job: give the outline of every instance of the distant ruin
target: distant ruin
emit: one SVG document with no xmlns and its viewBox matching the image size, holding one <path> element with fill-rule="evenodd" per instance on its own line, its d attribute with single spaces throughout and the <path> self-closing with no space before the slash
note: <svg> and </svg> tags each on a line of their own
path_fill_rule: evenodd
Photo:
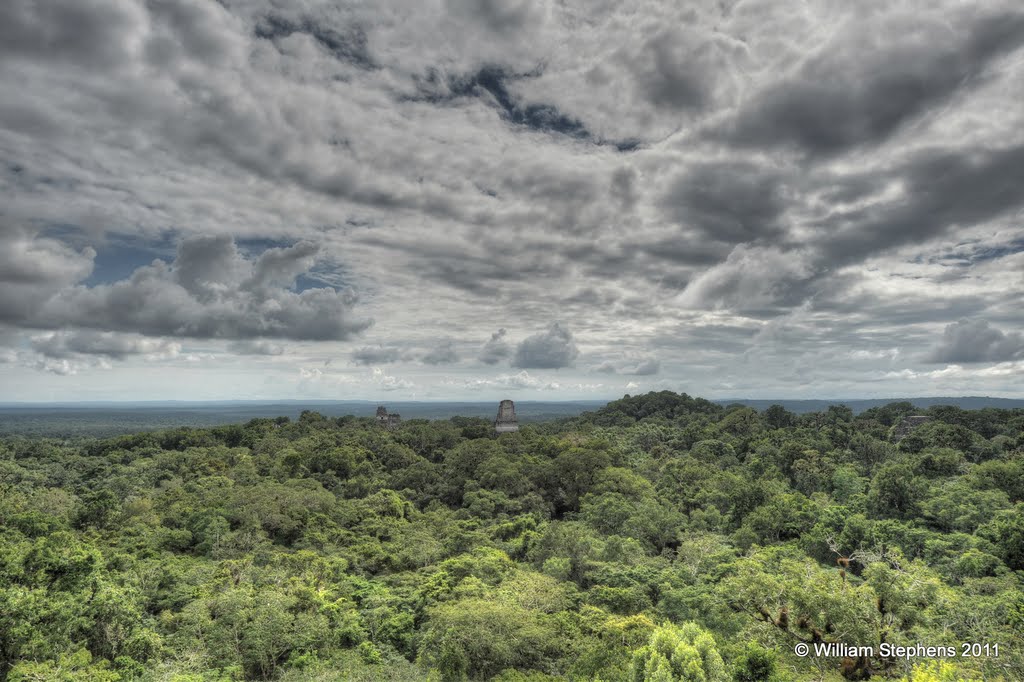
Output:
<svg viewBox="0 0 1024 682">
<path fill-rule="evenodd" d="M 388 429 L 393 428 L 400 423 L 401 419 L 399 414 L 389 414 L 385 406 L 378 406 L 376 410 L 376 420 L 378 425 Z"/>
<path fill-rule="evenodd" d="M 892 442 L 898 442 L 908 435 L 918 427 L 932 420 L 932 417 L 921 415 L 912 415 L 904 417 L 902 421 L 893 427 L 891 438 Z"/>
<path fill-rule="evenodd" d="M 506 433 L 518 431 L 519 427 L 516 417 L 514 404 L 512 400 L 502 400 L 499 406 L 497 416 L 494 425 L 496 433 Z"/>
</svg>

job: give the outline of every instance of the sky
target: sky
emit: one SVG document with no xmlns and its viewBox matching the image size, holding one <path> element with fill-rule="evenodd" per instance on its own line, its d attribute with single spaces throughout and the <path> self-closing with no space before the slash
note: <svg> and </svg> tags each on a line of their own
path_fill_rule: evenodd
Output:
<svg viewBox="0 0 1024 682">
<path fill-rule="evenodd" d="M 0 15 L 0 401 L 272 399 L 358 399 L 387 400 L 602 399 L 666 389 L 709 398 L 806 398 L 979 395 L 1021 397 L 1024 376 L 1024 9 L 1018 0 L 978 2 L 729 0 L 690 3 L 514 0 L 354 1 L 260 0 L 5 0 Z"/>
</svg>

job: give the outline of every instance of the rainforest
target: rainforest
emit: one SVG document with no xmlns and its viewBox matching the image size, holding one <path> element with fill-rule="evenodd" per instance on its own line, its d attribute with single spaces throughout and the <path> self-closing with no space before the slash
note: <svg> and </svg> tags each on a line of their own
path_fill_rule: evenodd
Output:
<svg viewBox="0 0 1024 682">
<path fill-rule="evenodd" d="M 776 405 L 761 411 L 663 391 L 624 398 L 581 416 L 523 425 L 518 432 L 498 434 L 484 418 L 410 419 L 386 429 L 369 418 L 314 413 L 208 428 L 179 428 L 100 439 L 6 436 L 0 443 L 0 680 L 222 682 L 241 680 L 465 681 L 722 682 L 886 679 L 925 682 L 1024 680 L 1024 410 L 972 410 L 898 402 L 855 414 L 841 404 L 801 416 Z"/>
</svg>

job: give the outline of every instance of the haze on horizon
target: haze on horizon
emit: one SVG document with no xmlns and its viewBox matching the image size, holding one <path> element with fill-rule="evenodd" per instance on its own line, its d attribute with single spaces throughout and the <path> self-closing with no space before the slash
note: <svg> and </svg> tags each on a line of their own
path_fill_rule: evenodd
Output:
<svg viewBox="0 0 1024 682">
<path fill-rule="evenodd" d="M 974 395 L 1020 397 L 1024 366 L 1024 48 L 1024 11 L 1019 2 L 782 2 L 622 3 L 515 0 L 358 3 L 184 0 L 13 0 L 0 10 L 0 401 L 287 399 L 448 400 L 575 400 L 667 389 L 708 398 L 851 398 Z"/>
</svg>

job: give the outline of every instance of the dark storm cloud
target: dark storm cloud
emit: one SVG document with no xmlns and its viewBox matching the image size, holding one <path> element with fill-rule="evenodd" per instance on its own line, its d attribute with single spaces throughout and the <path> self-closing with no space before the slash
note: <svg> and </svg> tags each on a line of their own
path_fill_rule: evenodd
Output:
<svg viewBox="0 0 1024 682">
<path fill-rule="evenodd" d="M 708 98 L 707 71 L 708 62 L 700 57 L 713 49 L 708 43 L 694 45 L 694 37 L 674 29 L 661 32 L 650 39 L 641 53 L 634 58 L 632 66 L 637 76 L 637 85 L 644 96 L 657 107 L 675 110 L 695 109 L 703 106 Z"/>
<path fill-rule="evenodd" d="M 779 220 L 786 208 L 781 174 L 773 169 L 761 167 L 749 162 L 734 161 L 701 164 L 689 168 L 676 178 L 662 198 L 662 205 L 669 217 L 680 224 L 698 231 L 700 238 L 732 244 L 777 236 L 781 231 Z"/>
<path fill-rule="evenodd" d="M 880 143 L 909 121 L 929 114 L 983 72 L 992 60 L 1020 46 L 1024 40 L 1024 13 L 1014 12 L 981 17 L 950 17 L 951 21 L 922 20 L 920 16 L 886 17 L 881 24 L 864 27 L 877 35 L 866 37 L 860 32 L 842 32 L 817 55 L 809 59 L 795 75 L 769 87 L 746 103 L 726 135 L 739 145 L 766 148 L 788 145 L 812 154 L 830 154 L 861 145 Z"/>
<path fill-rule="evenodd" d="M 216 237 L 197 237 L 184 241 L 179 245 L 172 269 L 172 276 L 179 285 L 199 300 L 206 302 L 215 299 L 221 289 L 244 276 L 242 268 L 249 264 L 240 259 L 236 246 L 232 238 L 225 236 Z"/>
<path fill-rule="evenodd" d="M 39 62 L 56 61 L 67 65 L 91 68 L 112 69 L 123 65 L 128 55 L 128 45 L 133 33 L 140 32 L 144 25 L 144 13 L 134 4 L 108 0 L 6 0 L 0 3 L 0 54 L 5 58 L 24 59 Z"/>
<path fill-rule="evenodd" d="M 780 314 L 824 293 L 829 298 L 828 288 L 838 269 L 913 244 L 923 244 L 932 239 L 996 219 L 1024 205 L 1019 179 L 1024 175 L 1024 145 L 993 149 L 979 148 L 968 151 L 926 149 L 889 168 L 881 177 L 901 189 L 897 194 L 871 201 L 871 191 L 880 188 L 879 173 L 827 178 L 824 194 L 842 193 L 848 185 L 849 196 L 860 198 L 864 205 L 854 209 L 833 208 L 816 223 L 817 231 L 799 242 L 784 233 L 786 209 L 800 210 L 814 184 L 809 181 L 790 189 L 770 171 L 760 174 L 755 168 L 735 172 L 736 188 L 729 188 L 729 172 L 713 166 L 704 180 L 701 173 L 683 175 L 663 198 L 664 206 L 686 225 L 700 230 L 707 240 L 731 238 L 738 245 L 722 260 L 691 280 L 685 301 L 694 306 L 710 305 L 760 317 Z M 683 237 L 665 249 L 641 247 L 660 258 L 677 257 L 682 263 L 699 265 L 702 252 L 713 260 L 715 253 L 705 241 L 692 250 Z"/>
<path fill-rule="evenodd" d="M 433 365 L 441 365 L 452 364 L 458 361 L 459 357 L 454 347 L 454 342 L 450 339 L 442 341 L 434 348 L 422 356 L 421 360 L 426 364 Z"/>
<path fill-rule="evenodd" d="M 916 243 L 941 235 L 954 227 L 968 227 L 990 220 L 1024 204 L 1024 194 L 1021 190 L 1020 178 L 1024 176 L 1024 144 L 1000 149 L 979 149 L 961 153 L 949 151 L 924 151 L 891 176 L 904 184 L 903 196 L 855 211 L 837 213 L 828 222 L 821 249 L 826 259 L 834 264 L 854 262 L 867 256 L 909 243 Z"/>
<path fill-rule="evenodd" d="M 501 328 L 491 336 L 487 343 L 485 343 L 478 358 L 483 363 L 489 365 L 494 365 L 511 356 L 512 352 L 512 348 L 506 340 L 507 333 L 506 329 Z"/>
<path fill-rule="evenodd" d="M 946 326 L 942 339 L 926 358 L 929 363 L 969 363 L 1014 361 L 1024 359 L 1024 335 L 1019 332 L 1007 333 L 990 325 L 987 321 L 964 319 Z"/>
<path fill-rule="evenodd" d="M 368 346 L 354 350 L 351 355 L 353 362 L 359 365 L 369 366 L 370 365 L 389 364 L 399 361 L 402 357 L 402 353 L 398 348 L 379 346 L 376 347 Z"/>
<path fill-rule="evenodd" d="M 105 285 L 65 287 L 47 300 L 38 310 L 20 320 L 23 325 L 38 328 L 59 328 L 71 326 L 97 330 L 137 333 L 149 336 L 242 339 L 263 337 L 302 340 L 344 340 L 368 328 L 372 321 L 358 318 L 353 311 L 356 301 L 355 292 L 324 288 L 310 289 L 298 293 L 290 289 L 296 274 L 310 267 L 318 248 L 306 241 L 282 249 L 269 249 L 253 261 L 242 256 L 230 237 L 195 237 L 183 240 L 172 264 L 159 260 L 135 270 L 129 278 Z"/>
<path fill-rule="evenodd" d="M 656 241 L 637 244 L 637 248 L 653 258 L 684 266 L 708 266 L 722 261 L 728 254 L 730 250 L 730 245 L 699 238 L 676 235 L 669 237 L 662 238 Z M 687 278 L 679 278 L 684 285 Z"/>
<path fill-rule="evenodd" d="M 535 334 L 523 340 L 517 347 L 512 363 L 512 367 L 527 369 L 554 369 L 572 366 L 579 353 L 570 331 L 558 322 L 554 322 L 546 331 Z"/>
</svg>

